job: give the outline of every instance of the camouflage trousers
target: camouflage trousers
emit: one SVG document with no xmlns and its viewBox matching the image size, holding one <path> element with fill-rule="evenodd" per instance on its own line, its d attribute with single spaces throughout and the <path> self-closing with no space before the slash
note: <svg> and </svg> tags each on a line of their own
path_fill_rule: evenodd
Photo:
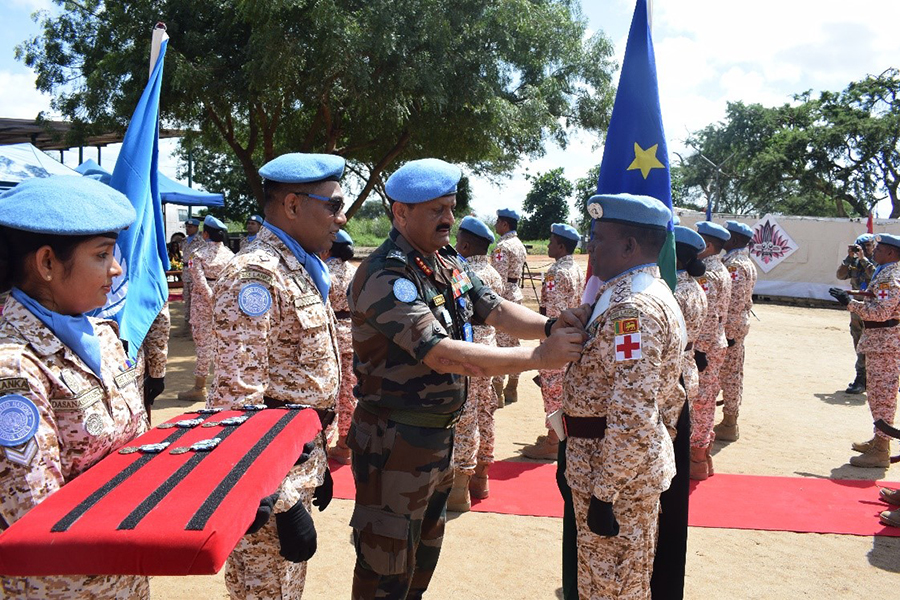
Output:
<svg viewBox="0 0 900 600">
<path fill-rule="evenodd" d="M 565 373 L 565 369 L 559 369 L 557 370 L 540 370 L 539 374 L 541 382 L 541 389 L 545 415 L 548 415 L 561 408 L 563 394 L 562 389 L 563 377 Z"/>
<path fill-rule="evenodd" d="M 10 599 L 85 600 L 107 600 L 130 599 L 141 600 L 150 598 L 149 580 L 144 576 L 96 575 L 86 576 L 0 577 L 0 598 Z"/>
<path fill-rule="evenodd" d="M 452 465 L 456 469 L 473 473 L 477 463 L 492 463 L 494 458 L 494 413 L 497 408 L 497 399 L 489 377 L 470 377 L 468 398 L 455 429 Z"/>
<path fill-rule="evenodd" d="M 194 298 L 191 305 L 191 327 L 197 355 L 194 373 L 195 377 L 204 377 L 208 375 L 213 356 L 215 339 L 212 331 L 213 321 L 211 304 L 199 298 Z"/>
<path fill-rule="evenodd" d="M 191 299 L 192 281 L 183 281 L 182 295 L 184 304 L 184 319 L 186 323 L 190 323 L 191 307 Z"/>
<path fill-rule="evenodd" d="M 866 388 L 867 399 L 873 420 L 883 419 L 887 423 L 893 425 L 897 403 L 898 383 L 900 383 L 900 354 L 887 352 L 866 352 L 866 367 L 867 371 Z M 877 435 L 885 439 L 892 439 L 879 431 L 875 431 Z"/>
<path fill-rule="evenodd" d="M 342 349 L 340 358 L 341 360 L 341 377 L 339 393 L 336 405 L 338 434 L 341 439 L 345 438 L 350 429 L 353 413 L 355 409 L 357 401 L 353 393 L 353 388 L 356 383 L 356 377 L 353 368 L 353 354 L 352 347 L 348 353 L 343 351 L 344 346 L 340 346 Z"/>
<path fill-rule="evenodd" d="M 647 491 L 643 493 L 621 493 L 612 507 L 620 528 L 619 535 L 612 537 L 595 535 L 587 526 L 587 516 L 591 495 L 572 488 L 577 535 L 578 591 L 579 597 L 585 600 L 647 600 L 651 598 L 650 584 L 656 547 L 659 507 L 659 493 Z"/>
<path fill-rule="evenodd" d="M 698 393 L 699 387 L 699 374 L 695 361 L 693 348 L 685 352 L 682 362 L 682 372 L 685 390 L 692 404 Z"/>
<path fill-rule="evenodd" d="M 715 437 L 713 430 L 716 408 L 716 399 L 720 389 L 719 374 L 726 355 L 726 348 L 715 348 L 707 352 L 707 366 L 705 370 L 699 373 L 699 385 L 697 397 L 693 400 L 691 419 L 691 447 L 705 447 L 714 441 Z"/>
<path fill-rule="evenodd" d="M 446 505 L 453 479 L 451 461 L 453 430 L 418 427 L 395 423 L 357 406 L 348 437 L 348 444 L 352 451 L 352 468 L 356 487 L 355 504 L 351 522 L 356 558 L 351 599 L 420 599 L 427 589 L 438 561 L 445 527 Z"/>
<path fill-rule="evenodd" d="M 854 350 L 856 350 L 858 346 L 864 328 L 863 323 L 863 319 L 855 313 L 851 313 L 850 330 L 853 342 Z M 857 351 L 857 359 L 855 365 L 856 378 L 865 381 L 866 379 L 866 355 Z"/>
<path fill-rule="evenodd" d="M 721 368 L 719 376 L 724 403 L 723 412 L 738 417 L 742 398 L 745 351 L 745 337 L 734 338 L 734 344 L 726 349 L 725 358 Z"/>
<path fill-rule="evenodd" d="M 243 536 L 227 559 L 225 574 L 225 584 L 230 598 L 237 600 L 299 600 L 303 593 L 307 568 L 307 563 L 295 563 L 285 560 L 280 554 L 280 545 L 274 515 L 257 533 Z M 300 499 L 308 511 L 311 507 L 313 488 L 303 488 Z"/>
</svg>

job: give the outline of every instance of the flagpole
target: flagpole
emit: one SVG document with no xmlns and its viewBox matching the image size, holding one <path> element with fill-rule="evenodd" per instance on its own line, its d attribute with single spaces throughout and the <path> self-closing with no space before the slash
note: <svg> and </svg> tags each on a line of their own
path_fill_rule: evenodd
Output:
<svg viewBox="0 0 900 600">
<path fill-rule="evenodd" d="M 166 32 L 166 25 L 162 22 L 158 22 L 155 27 L 152 34 L 150 59 L 148 77 L 152 76 L 153 70 L 159 57 L 161 45 L 164 40 L 169 38 Z"/>
</svg>

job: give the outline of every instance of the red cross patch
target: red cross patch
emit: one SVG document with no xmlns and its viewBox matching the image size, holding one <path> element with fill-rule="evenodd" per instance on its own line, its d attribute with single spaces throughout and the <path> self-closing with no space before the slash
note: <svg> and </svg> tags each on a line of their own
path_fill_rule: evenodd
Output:
<svg viewBox="0 0 900 600">
<path fill-rule="evenodd" d="M 732 281 L 736 281 L 738 279 L 738 275 L 737 268 L 735 267 L 730 267 L 729 269 Z"/>
<path fill-rule="evenodd" d="M 494 260 L 497 261 L 502 261 L 503 259 L 503 252 L 500 250 L 496 250 L 494 254 Z"/>
<path fill-rule="evenodd" d="M 889 294 L 888 290 L 884 289 L 879 289 L 876 293 L 877 297 L 882 300 L 886 299 L 889 295 Z"/>
<path fill-rule="evenodd" d="M 555 288 L 555 282 L 552 280 L 545 282 L 546 288 L 549 291 L 553 291 Z"/>
<path fill-rule="evenodd" d="M 697 281 L 699 282 L 701 287 L 705 293 L 708 293 L 709 291 L 708 279 L 704 277 L 705 278 L 701 278 Z"/>
<path fill-rule="evenodd" d="M 641 333 L 633 333 L 615 336 L 615 344 L 616 362 L 620 361 L 638 359 L 642 358 L 641 347 Z"/>
</svg>

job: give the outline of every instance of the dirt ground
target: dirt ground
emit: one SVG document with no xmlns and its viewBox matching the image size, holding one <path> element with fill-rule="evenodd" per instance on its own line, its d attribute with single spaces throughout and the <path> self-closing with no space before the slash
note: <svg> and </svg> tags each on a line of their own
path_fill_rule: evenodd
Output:
<svg viewBox="0 0 900 600">
<path fill-rule="evenodd" d="M 871 437 L 871 418 L 863 395 L 851 396 L 842 391 L 853 378 L 854 355 L 848 328 L 849 317 L 845 311 L 757 303 L 747 346 L 744 397 L 740 419 L 741 440 L 730 444 L 715 444 L 716 472 L 818 478 L 900 480 L 900 464 L 887 469 L 861 469 L 849 466 L 850 442 Z M 779 599 L 811 598 L 826 599 L 874 598 L 894 593 L 900 580 L 900 538 L 848 536 L 701 528 L 690 528 L 687 564 L 686 598 Z M 470 513 L 450 517 L 439 565 L 427 597 L 438 599 L 525 600 L 560 598 L 561 519 Z M 349 598 L 354 558 L 350 537 L 351 500 L 334 500 L 326 512 L 315 514 L 320 549 L 310 562 L 304 599 Z M 544 430 L 540 389 L 530 381 L 535 372 L 525 372 L 520 379 L 519 402 L 496 411 L 496 460 L 520 460 L 518 451 Z M 179 414 L 191 406 L 176 400 L 175 394 L 193 384 L 194 348 L 188 337 L 176 335 L 182 323 L 182 304 L 174 301 L 167 390 L 156 402 L 154 424 Z M 227 597 L 221 573 L 206 577 L 155 577 L 150 581 L 153 599 L 197 600 Z M 552 262 L 545 257 L 528 258 L 537 270 Z M 532 290 L 526 282 L 525 297 L 534 306 Z"/>
</svg>

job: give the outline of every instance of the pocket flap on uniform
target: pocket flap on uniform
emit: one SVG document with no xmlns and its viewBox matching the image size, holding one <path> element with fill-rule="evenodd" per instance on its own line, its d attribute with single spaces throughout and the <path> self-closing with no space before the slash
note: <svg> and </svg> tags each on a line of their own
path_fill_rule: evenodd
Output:
<svg viewBox="0 0 900 600">
<path fill-rule="evenodd" d="M 371 532 L 376 535 L 404 541 L 408 538 L 409 522 L 405 516 L 392 513 L 382 510 L 356 504 L 349 524 L 354 528 L 361 531 L 371 525 Z"/>
<path fill-rule="evenodd" d="M 313 329 L 325 326 L 328 322 L 328 318 L 325 306 L 322 303 L 320 297 L 314 296 L 315 302 L 306 304 L 303 296 L 295 301 L 295 307 L 298 319 L 302 327 L 307 330 Z"/>
</svg>

